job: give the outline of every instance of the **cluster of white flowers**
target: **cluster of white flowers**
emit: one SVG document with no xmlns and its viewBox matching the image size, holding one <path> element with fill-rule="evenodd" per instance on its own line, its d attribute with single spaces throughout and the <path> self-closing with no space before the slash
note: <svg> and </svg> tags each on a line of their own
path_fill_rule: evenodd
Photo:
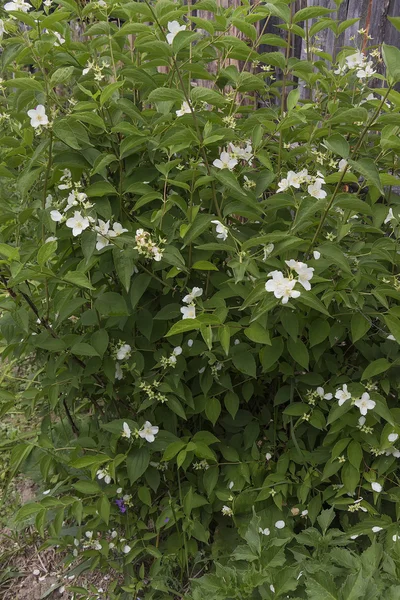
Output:
<svg viewBox="0 0 400 600">
<path fill-rule="evenodd" d="M 358 78 L 362 80 L 372 77 L 376 72 L 373 67 L 373 62 L 362 52 L 358 50 L 356 52 L 346 57 L 345 62 L 336 69 L 334 73 L 338 75 L 343 75 L 349 70 L 353 70 L 357 69 L 356 74 Z"/>
<path fill-rule="evenodd" d="M 298 278 L 296 280 L 291 274 L 289 277 L 285 277 L 282 271 L 275 270 L 267 274 L 271 279 L 266 282 L 265 287 L 266 291 L 273 292 L 276 298 L 282 299 L 282 304 L 287 304 L 290 298 L 297 298 L 301 295 L 300 291 L 294 289 L 296 283 L 302 285 L 304 289 L 309 290 L 311 289 L 310 281 L 313 277 L 314 272 L 314 268 L 309 266 L 305 263 L 293 259 L 285 261 L 288 267 L 297 273 Z"/>
<path fill-rule="evenodd" d="M 138 387 L 145 393 L 147 397 L 150 401 L 154 401 L 164 403 L 168 401 L 168 399 L 166 395 L 158 391 L 158 389 L 160 382 L 155 380 L 151 383 L 149 383 L 142 381 Z"/>
<path fill-rule="evenodd" d="M 210 466 L 206 460 L 204 459 L 199 462 L 196 462 L 192 464 L 193 469 L 196 470 L 204 470 L 204 471 L 208 470 Z"/>
<path fill-rule="evenodd" d="M 231 517 L 233 516 L 233 509 L 226 505 L 224 505 L 221 510 L 221 511 L 224 516 L 228 516 Z"/>
<path fill-rule="evenodd" d="M 111 240 L 119 236 L 128 231 L 128 229 L 123 228 L 121 224 L 117 222 L 114 222 L 111 229 L 109 220 L 105 222 L 98 218 L 98 224 L 94 228 L 97 233 L 96 249 L 100 250 L 109 245 Z"/>
<path fill-rule="evenodd" d="M 186 26 L 184 25 L 180 25 L 178 21 L 174 20 L 167 23 L 168 33 L 166 36 L 168 44 L 172 45 L 173 41 L 175 37 L 180 31 L 184 31 L 186 30 Z"/>
<path fill-rule="evenodd" d="M 110 227 L 110 221 L 105 222 L 99 218 L 97 226 L 94 217 L 81 213 L 92 208 L 93 204 L 89 202 L 86 194 L 79 190 L 81 183 L 72 183 L 72 177 L 69 169 L 65 169 L 58 185 L 58 189 L 63 190 L 70 190 L 66 204 L 61 212 L 58 208 L 50 211 L 50 216 L 53 222 L 60 223 L 66 221 L 66 226 L 72 230 L 72 235 L 75 237 L 79 236 L 85 230 L 92 226 L 97 234 L 96 250 L 100 250 L 109 245 L 110 241 L 115 238 L 128 231 L 120 223 L 116 222 Z M 78 206 L 79 210 L 74 210 L 74 216 L 67 218 L 66 214 L 69 210 Z M 50 208 L 53 200 L 50 194 L 46 199 L 46 207 Z"/>
<path fill-rule="evenodd" d="M 203 292 L 203 288 L 193 287 L 192 291 L 188 294 L 183 297 L 182 301 L 189 306 L 182 306 L 180 310 L 182 314 L 182 319 L 196 319 L 196 308 L 194 302 L 195 298 L 200 297 Z"/>
<path fill-rule="evenodd" d="M 159 431 L 159 426 L 154 426 L 148 421 L 146 421 L 140 430 L 135 430 L 134 434 L 136 437 L 140 437 L 150 443 L 154 442 L 155 438 Z M 128 424 L 124 421 L 121 436 L 122 437 L 129 440 L 132 436 L 132 432 Z"/>
<path fill-rule="evenodd" d="M 182 346 L 178 346 L 173 349 L 173 350 L 170 356 L 168 357 L 161 357 L 160 361 L 161 365 L 165 368 L 170 367 L 176 368 L 175 367 L 177 363 L 177 356 L 178 356 L 183 353 L 182 352 Z"/>
<path fill-rule="evenodd" d="M 316 177 L 309 174 L 307 169 L 303 169 L 297 173 L 293 171 L 289 171 L 286 177 L 281 180 L 278 184 L 277 193 L 286 191 L 291 188 L 299 189 L 304 184 L 308 184 L 307 190 L 309 195 L 317 199 L 322 199 L 326 197 L 328 193 L 321 188 L 325 183 L 324 175 L 318 171 Z"/>
<path fill-rule="evenodd" d="M 125 360 L 129 358 L 131 354 L 131 346 L 122 342 L 121 341 L 119 347 L 117 347 L 116 352 L 116 357 L 118 361 L 120 361 Z"/>
<path fill-rule="evenodd" d="M 377 403 L 371 399 L 368 392 L 364 392 L 361 397 L 354 400 L 354 405 L 358 407 L 362 416 L 365 416 L 369 410 L 373 410 Z M 338 388 L 335 393 L 335 397 L 338 401 L 338 405 L 341 406 L 347 401 L 351 399 L 352 397 L 351 393 L 348 389 L 347 384 L 343 384 L 342 388 Z"/>
<path fill-rule="evenodd" d="M 107 61 L 103 60 L 101 64 L 99 64 L 94 61 L 89 60 L 82 71 L 82 75 L 84 76 L 88 74 L 89 72 L 93 70 L 94 74 L 94 79 L 97 81 L 102 81 L 105 77 L 105 76 L 102 71 L 108 66 Z"/>
<path fill-rule="evenodd" d="M 161 261 L 163 253 L 163 251 L 154 241 L 151 236 L 151 234 L 143 229 L 138 229 L 135 234 L 135 238 L 136 244 L 135 249 L 142 255 L 149 259 L 155 260 L 157 262 Z M 162 243 L 163 241 L 159 239 L 159 243 Z"/>
<path fill-rule="evenodd" d="M 228 149 L 221 152 L 220 158 L 213 161 L 214 166 L 219 169 L 227 169 L 231 171 L 233 170 L 240 160 L 247 162 L 251 161 L 253 157 L 253 151 L 252 146 L 249 140 L 244 143 L 246 144 L 244 148 L 240 146 L 236 146 L 232 143 L 230 143 Z"/>
<path fill-rule="evenodd" d="M 21 11 L 25 13 L 26 13 L 32 8 L 31 5 L 23 0 L 14 0 L 16 1 L 9 2 L 4 5 L 4 9 L 9 12 L 10 11 Z"/>
</svg>

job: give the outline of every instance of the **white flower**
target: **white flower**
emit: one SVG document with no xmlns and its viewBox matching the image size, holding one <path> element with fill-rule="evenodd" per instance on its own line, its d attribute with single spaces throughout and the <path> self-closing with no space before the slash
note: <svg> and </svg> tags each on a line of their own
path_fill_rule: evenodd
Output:
<svg viewBox="0 0 400 600">
<path fill-rule="evenodd" d="M 189 339 L 187 342 L 188 347 L 190 348 L 192 347 L 194 342 L 193 339 Z"/>
<path fill-rule="evenodd" d="M 172 45 L 174 39 L 177 34 L 181 31 L 187 30 L 185 25 L 180 25 L 178 21 L 174 20 L 175 21 L 169 22 L 167 24 L 168 32 L 169 32 L 166 36 L 168 44 Z"/>
<path fill-rule="evenodd" d="M 32 573 L 34 576 L 39 576 L 40 574 L 40 573 L 39 569 L 34 569 Z"/>
<path fill-rule="evenodd" d="M 360 410 L 361 415 L 365 416 L 366 415 L 368 410 L 371 410 L 376 406 L 376 402 L 370 399 L 370 395 L 366 392 L 362 394 L 361 398 L 355 400 L 355 404 Z"/>
<path fill-rule="evenodd" d="M 393 215 L 393 210 L 394 209 L 390 208 L 386 217 L 384 221 L 385 225 L 386 224 L 392 220 L 397 218 Z"/>
<path fill-rule="evenodd" d="M 358 423 L 361 428 L 364 424 L 365 424 L 366 420 L 365 416 L 361 416 L 360 418 L 359 416 Z"/>
<path fill-rule="evenodd" d="M 372 77 L 376 72 L 373 68 L 373 64 L 372 61 L 368 61 L 368 62 L 365 66 L 358 70 L 356 74 L 359 79 L 364 79 Z"/>
<path fill-rule="evenodd" d="M 42 495 L 47 495 L 52 491 L 49 489 L 47 490 L 46 490 L 42 492 L 44 494 Z"/>
<path fill-rule="evenodd" d="M 186 307 L 181 307 L 180 311 L 183 315 L 182 319 L 195 319 L 196 317 L 196 308 L 194 305 L 190 305 Z"/>
<path fill-rule="evenodd" d="M 57 210 L 52 210 L 50 213 L 50 215 L 51 219 L 55 222 L 61 222 L 63 218 L 63 215 Z"/>
<path fill-rule="evenodd" d="M 115 366 L 115 379 L 118 380 L 122 380 L 123 378 L 123 372 L 121 367 L 119 363 L 117 362 Z"/>
<path fill-rule="evenodd" d="M 382 485 L 377 482 L 373 482 L 372 481 L 371 486 L 374 492 L 380 493 L 383 490 Z"/>
<path fill-rule="evenodd" d="M 191 292 L 185 296 L 184 297 L 182 301 L 185 303 L 190 304 L 193 302 L 194 298 L 199 297 L 201 296 L 203 292 L 203 288 L 193 287 Z"/>
<path fill-rule="evenodd" d="M 387 339 L 392 341 L 396 341 L 396 338 L 391 334 L 387 336 Z"/>
<path fill-rule="evenodd" d="M 130 552 L 131 548 L 129 545 L 124 545 L 123 549 L 122 549 L 124 554 L 128 554 Z"/>
<path fill-rule="evenodd" d="M 173 353 L 174 356 L 180 356 L 178 355 L 182 354 L 182 347 L 180 346 L 178 346 L 174 348 Z"/>
<path fill-rule="evenodd" d="M 54 45 L 57 46 L 61 45 L 65 42 L 65 38 L 62 37 L 58 32 L 54 31 L 53 30 L 53 34 L 57 39 L 57 40 Z"/>
<path fill-rule="evenodd" d="M 128 344 L 124 344 L 118 349 L 116 357 L 117 357 L 118 360 L 123 360 L 127 358 L 129 358 L 131 351 L 131 346 Z"/>
<path fill-rule="evenodd" d="M 320 252 L 316 251 L 313 251 L 313 256 L 315 260 L 319 260 L 321 255 Z"/>
<path fill-rule="evenodd" d="M 279 520 L 275 523 L 275 527 L 278 529 L 283 529 L 285 526 L 285 522 L 283 520 Z"/>
<path fill-rule="evenodd" d="M 234 483 L 232 480 L 228 485 L 228 489 L 232 490 L 231 489 L 234 487 Z"/>
<path fill-rule="evenodd" d="M 270 529 L 268 528 L 262 529 L 260 526 L 259 529 L 259 533 L 265 536 L 269 536 L 270 534 Z"/>
<path fill-rule="evenodd" d="M 307 189 L 310 196 L 311 196 L 317 199 L 322 199 L 326 197 L 327 196 L 327 192 L 326 191 L 322 189 L 323 181 L 321 178 L 317 178 L 314 183 L 310 184 Z"/>
<path fill-rule="evenodd" d="M 366 57 L 365 56 L 362 52 L 358 51 L 355 52 L 355 53 L 346 57 L 346 64 L 349 69 L 353 69 L 357 67 L 363 67 L 366 61 Z"/>
<path fill-rule="evenodd" d="M 151 443 L 155 441 L 155 437 L 158 433 L 159 432 L 159 428 L 158 426 L 154 426 L 148 421 L 146 421 L 139 432 L 139 436 L 144 439 L 148 442 Z"/>
<path fill-rule="evenodd" d="M 14 0 L 16 1 L 6 3 L 3 8 L 7 11 L 21 11 L 26 13 L 32 8 L 28 3 L 23 0 Z"/>
<path fill-rule="evenodd" d="M 61 596 L 63 594 L 65 590 L 65 586 L 60 586 L 62 587 L 59 587 L 58 591 Z"/>
<path fill-rule="evenodd" d="M 48 118 L 45 112 L 45 108 L 43 105 L 39 105 L 34 109 L 30 109 L 27 113 L 31 120 L 30 125 L 35 128 L 43 125 L 47 125 L 49 122 Z"/>
<path fill-rule="evenodd" d="M 224 241 L 227 239 L 229 231 L 227 227 L 222 224 L 219 220 L 214 220 L 210 222 L 216 225 L 217 240 L 218 239 L 222 239 L 220 240 Z"/>
<path fill-rule="evenodd" d="M 338 164 L 338 168 L 339 172 L 345 171 L 344 170 L 347 166 L 348 165 L 348 161 L 345 159 L 341 159 Z"/>
<path fill-rule="evenodd" d="M 298 274 L 298 282 L 307 290 L 311 290 L 311 284 L 308 282 L 313 278 L 314 267 L 308 267 L 305 263 L 291 259 L 292 260 L 285 260 L 286 264 Z"/>
<path fill-rule="evenodd" d="M 57 241 L 57 237 L 53 236 L 48 236 L 50 237 L 46 238 L 45 243 L 54 242 L 52 241 Z"/>
<path fill-rule="evenodd" d="M 273 584 L 270 584 L 269 588 L 272 593 L 275 593 L 275 588 Z"/>
<path fill-rule="evenodd" d="M 378 526 L 374 526 L 373 528 L 372 526 L 372 532 L 376 533 L 382 530 L 383 528 Z"/>
<path fill-rule="evenodd" d="M 122 234 L 129 231 L 127 230 L 129 229 L 123 228 L 121 224 L 117 222 L 114 222 L 112 226 L 112 230 L 109 231 L 108 234 L 111 238 L 117 237 Z"/>
<path fill-rule="evenodd" d="M 191 109 L 189 103 L 186 101 L 185 100 L 182 104 L 180 109 L 175 111 L 178 118 L 184 115 L 185 114 L 191 113 Z"/>
<path fill-rule="evenodd" d="M 121 438 L 122 437 L 129 439 L 131 438 L 131 430 L 129 426 L 125 421 L 123 424 L 123 430 L 121 434 Z"/>
<path fill-rule="evenodd" d="M 335 394 L 335 398 L 339 400 L 338 404 L 341 406 L 348 400 L 351 399 L 351 394 L 348 390 L 347 388 L 347 384 L 344 384 L 342 388 L 343 389 L 337 389 Z"/>
<path fill-rule="evenodd" d="M 272 253 L 275 247 L 273 243 L 270 243 L 263 247 L 263 261 L 266 261 L 268 258 Z"/>
<path fill-rule="evenodd" d="M 89 219 L 85 217 L 79 212 L 75 210 L 74 217 L 69 218 L 66 222 L 67 227 L 71 228 L 73 236 L 75 237 L 81 234 L 83 230 L 87 229 L 90 224 Z"/>
<path fill-rule="evenodd" d="M 400 536 L 396 534 L 395 533 L 392 537 L 393 542 L 395 542 L 399 540 L 400 540 Z"/>
<path fill-rule="evenodd" d="M 308 510 L 304 510 L 301 512 L 301 516 L 303 517 L 306 517 L 308 514 Z"/>
<path fill-rule="evenodd" d="M 271 460 L 272 456 L 271 453 L 267 452 L 269 453 L 266 453 L 265 458 L 267 461 Z"/>
<path fill-rule="evenodd" d="M 234 146 L 232 143 L 228 146 L 234 158 L 236 158 L 247 161 L 248 163 L 253 157 L 253 153 L 252 146 L 250 141 L 246 141 L 246 147 L 244 148 Z"/>
<path fill-rule="evenodd" d="M 297 298 L 300 296 L 300 292 L 293 289 L 297 282 L 295 279 L 291 279 L 284 277 L 283 273 L 279 271 L 273 271 L 268 274 L 268 276 L 273 278 L 266 282 L 265 286 L 266 292 L 273 292 L 276 298 L 282 298 L 282 304 L 287 304 L 289 298 Z"/>
<path fill-rule="evenodd" d="M 225 151 L 224 150 L 221 154 L 219 159 L 214 159 L 213 164 L 216 168 L 221 169 L 226 169 L 233 170 L 236 165 L 238 164 L 238 160 L 235 158 L 233 158 L 231 154 Z"/>
<path fill-rule="evenodd" d="M 233 510 L 229 507 L 226 505 L 224 505 L 221 510 L 222 514 L 225 516 L 233 516 Z"/>
<path fill-rule="evenodd" d="M 100 480 L 104 479 L 104 481 L 106 484 L 110 484 L 112 480 L 112 479 L 107 469 L 99 469 L 96 474 L 98 479 Z"/>
<path fill-rule="evenodd" d="M 388 441 L 392 443 L 396 442 L 399 436 L 397 433 L 390 433 L 388 437 Z"/>
<path fill-rule="evenodd" d="M 331 400 L 333 397 L 332 393 L 327 393 L 325 394 L 324 388 L 320 387 L 317 387 L 317 394 L 322 398 L 327 400 Z"/>
<path fill-rule="evenodd" d="M 4 23 L 2 19 L 0 19 L 0 39 L 2 38 L 5 32 Z"/>
<path fill-rule="evenodd" d="M 350 536 L 350 539 L 354 540 L 358 538 L 360 536 L 358 534 Z"/>
</svg>

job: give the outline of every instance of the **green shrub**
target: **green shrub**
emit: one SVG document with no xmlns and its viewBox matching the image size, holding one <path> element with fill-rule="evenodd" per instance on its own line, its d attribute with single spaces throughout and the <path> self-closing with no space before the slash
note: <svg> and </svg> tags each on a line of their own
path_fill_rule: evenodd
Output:
<svg viewBox="0 0 400 600">
<path fill-rule="evenodd" d="M 314 526 L 322 510 L 335 507 L 342 540 L 383 527 L 395 536 L 400 504 L 398 474 L 400 411 L 398 407 L 400 322 L 398 154 L 400 51 L 392 46 L 342 49 L 336 60 L 314 47 L 318 32 L 329 27 L 337 37 L 351 22 L 337 23 L 335 11 L 313 6 L 294 15 L 290 1 L 222 8 L 207 0 L 186 7 L 170 0 L 77 3 L 73 0 L 5 4 L 1 92 L 1 339 L 3 360 L 34 357 L 35 369 L 20 396 L 28 412 L 39 411 L 43 417 L 40 433 L 15 445 L 11 459 L 11 476 L 23 465 L 40 471 L 42 497 L 18 510 L 18 519 L 33 521 L 46 543 L 67 551 L 73 568 L 114 568 L 125 576 L 122 588 L 114 584 L 116 598 L 154 598 L 189 597 L 189 579 L 202 575 L 210 560 L 238 531 L 246 531 L 254 510 L 263 530 L 282 526 L 282 543 L 294 557 Z M 289 57 L 294 34 L 307 39 L 308 61 Z M 270 17 L 278 17 L 289 41 L 264 32 Z M 256 598 L 272 598 L 263 582 Z M 194 9 L 208 10 L 211 19 L 201 19 Z M 350 569 L 363 560 L 347 554 Z M 261 44 L 276 46 L 276 52 L 262 52 Z M 205 596 L 197 584 L 194 598 Z M 342 576 L 331 567 L 332 579 Z"/>
</svg>

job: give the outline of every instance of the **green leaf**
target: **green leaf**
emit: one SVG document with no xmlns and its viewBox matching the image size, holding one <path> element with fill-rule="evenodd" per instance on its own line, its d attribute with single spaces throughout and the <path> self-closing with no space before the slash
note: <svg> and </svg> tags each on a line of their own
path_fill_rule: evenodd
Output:
<svg viewBox="0 0 400 600">
<path fill-rule="evenodd" d="M 150 455 L 149 450 L 145 447 L 141 447 L 143 448 L 134 449 L 128 456 L 126 460 L 127 470 L 129 480 L 131 484 L 135 483 L 144 473 L 148 467 L 150 462 Z"/>
<path fill-rule="evenodd" d="M 220 170 L 215 170 L 215 178 L 223 185 L 229 190 L 231 190 L 242 196 L 246 196 L 246 194 L 241 187 L 238 182 L 234 174 L 228 169 L 222 169 Z"/>
<path fill-rule="evenodd" d="M 232 419 L 235 419 L 235 417 L 239 408 L 240 403 L 239 398 L 234 392 L 230 391 L 228 391 L 224 398 L 224 402 L 226 410 L 227 410 L 232 417 Z"/>
<path fill-rule="evenodd" d="M 242 352 L 237 352 L 232 356 L 232 361 L 237 370 L 245 374 L 255 378 L 256 376 L 256 363 L 254 357 L 250 352 L 246 351 L 240 351 Z"/>
<path fill-rule="evenodd" d="M 293 17 L 293 23 L 297 23 L 301 21 L 305 21 L 310 19 L 314 19 L 321 16 L 324 16 L 334 11 L 334 9 L 320 7 L 314 6 L 316 7 L 312 7 L 304 8 L 295 13 Z"/>
<path fill-rule="evenodd" d="M 85 192 L 88 197 L 100 197 L 112 195 L 117 195 L 118 193 L 116 189 L 109 182 L 105 181 L 98 181 L 85 188 Z"/>
<path fill-rule="evenodd" d="M 152 279 L 151 275 L 145 274 L 139 274 L 135 276 L 132 282 L 130 293 L 130 300 L 132 308 L 135 308 L 138 303 L 149 285 Z"/>
<path fill-rule="evenodd" d="M 108 526 L 110 516 L 111 508 L 110 502 L 105 494 L 103 494 L 100 499 L 98 505 L 98 511 L 101 518 Z"/>
<path fill-rule="evenodd" d="M 42 245 L 38 252 L 37 256 L 37 260 L 39 265 L 42 266 L 54 255 L 57 249 L 57 241 L 51 241 Z"/>
<path fill-rule="evenodd" d="M 382 46 L 382 56 L 386 66 L 387 76 L 389 83 L 393 84 L 400 81 L 400 52 L 399 48 L 383 43 Z"/>
<path fill-rule="evenodd" d="M 82 342 L 80 343 L 74 344 L 71 349 L 71 353 L 75 355 L 82 356 L 99 356 L 98 352 L 96 351 L 94 347 L 87 343 Z"/>
<path fill-rule="evenodd" d="M 175 335 L 189 331 L 198 330 L 202 324 L 196 319 L 184 319 L 174 324 L 170 329 L 165 335 L 165 337 Z"/>
<path fill-rule="evenodd" d="M 95 309 L 103 316 L 125 316 L 129 314 L 124 298 L 119 294 L 115 292 L 106 292 L 99 297 L 98 297 L 94 304 Z"/>
<path fill-rule="evenodd" d="M 148 99 L 149 102 L 166 102 L 164 101 L 178 102 L 182 103 L 185 99 L 182 92 L 172 88 L 162 87 L 154 90 L 149 94 Z"/>
<path fill-rule="evenodd" d="M 72 271 L 65 274 L 63 280 L 74 285 L 88 289 L 92 290 L 96 289 L 92 285 L 89 280 L 85 274 L 79 271 Z"/>
<path fill-rule="evenodd" d="M 117 81 L 106 86 L 102 91 L 100 97 L 100 106 L 103 106 L 113 95 L 115 93 L 119 90 L 118 89 L 124 85 L 124 81 Z"/>
<path fill-rule="evenodd" d="M 251 325 L 244 330 L 245 335 L 252 341 L 257 343 L 266 344 L 271 346 L 271 341 L 269 331 L 264 328 L 261 324 L 257 322 L 253 322 Z"/>
<path fill-rule="evenodd" d="M 356 313 L 352 316 L 351 323 L 351 331 L 352 339 L 353 343 L 354 343 L 363 337 L 367 332 L 370 329 L 371 325 L 370 321 L 365 318 L 361 313 Z"/>
<path fill-rule="evenodd" d="M 220 107 L 225 105 L 228 101 L 222 94 L 214 90 L 207 88 L 199 86 L 194 86 L 191 91 L 191 98 L 193 103 L 198 102 L 205 102 L 214 106 Z"/>
<path fill-rule="evenodd" d="M 348 158 L 350 151 L 350 146 L 346 139 L 339 133 L 335 133 L 324 140 L 325 146 L 334 153 L 337 154 L 343 158 Z"/>
<path fill-rule="evenodd" d="M 79 492 L 85 494 L 91 494 L 89 495 L 100 493 L 101 489 L 99 485 L 96 481 L 83 480 L 72 484 L 72 487 Z"/>
<path fill-rule="evenodd" d="M 356 441 L 352 440 L 349 445 L 347 449 L 347 453 L 350 464 L 359 472 L 359 470 L 363 456 L 362 446 Z"/>
<path fill-rule="evenodd" d="M 282 354 L 284 349 L 284 342 L 282 337 L 278 337 L 271 340 L 271 344 L 270 347 L 264 347 L 260 352 L 260 359 L 262 367 L 264 372 L 270 369 L 278 360 Z"/>
<path fill-rule="evenodd" d="M 394 315 L 389 313 L 383 316 L 385 322 L 391 334 L 395 337 L 396 341 L 400 344 L 400 319 L 399 319 L 395 316 Z"/>
<path fill-rule="evenodd" d="M 218 268 L 212 263 L 208 261 L 204 260 L 199 260 L 201 261 L 196 261 L 192 266 L 192 268 L 196 270 L 209 271 L 213 270 L 214 271 L 218 271 Z"/>
<path fill-rule="evenodd" d="M 380 179 L 379 172 L 377 168 L 374 160 L 369 158 L 363 158 L 356 161 L 348 159 L 349 165 L 356 171 L 365 177 L 365 179 L 375 186 L 383 195 L 384 193 L 383 187 Z M 400 57 L 400 50 L 399 55 Z"/>
<path fill-rule="evenodd" d="M 386 371 L 391 367 L 391 363 L 385 358 L 381 358 L 374 361 L 367 366 L 362 375 L 361 380 L 369 379 Z"/>
<path fill-rule="evenodd" d="M 231 331 L 229 326 L 225 325 L 218 328 L 218 338 L 224 351 L 226 356 L 229 356 Z"/>
<path fill-rule="evenodd" d="M 304 368 L 308 370 L 309 360 L 309 354 L 307 349 L 304 343 L 299 339 L 295 341 L 291 338 L 289 338 L 286 343 L 287 344 L 287 348 L 290 354 L 295 361 Z"/>
<path fill-rule="evenodd" d="M 206 398 L 205 409 L 205 413 L 207 417 L 212 423 L 215 426 L 221 412 L 221 403 L 216 397 Z"/>
<path fill-rule="evenodd" d="M 308 600 L 339 600 L 338 591 L 337 587 L 333 580 L 332 576 L 327 572 L 323 573 L 316 573 L 311 576 L 308 576 L 306 580 L 306 588 Z"/>
</svg>

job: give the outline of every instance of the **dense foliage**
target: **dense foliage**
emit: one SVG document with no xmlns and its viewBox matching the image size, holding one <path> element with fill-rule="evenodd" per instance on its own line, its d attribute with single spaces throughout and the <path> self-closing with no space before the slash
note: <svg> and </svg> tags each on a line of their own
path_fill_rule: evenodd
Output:
<svg viewBox="0 0 400 600">
<path fill-rule="evenodd" d="M 294 13 L 292 1 L 247 2 L 237 9 L 217 7 L 215 0 L 201 0 L 193 7 L 167 0 L 137 2 L 101 0 L 83 5 L 72 0 L 6 2 L 2 25 L 0 245 L 1 314 L 0 325 L 2 360 L 34 363 L 20 397 L 28 414 L 42 414 L 41 434 L 14 445 L 10 478 L 22 467 L 40 474 L 41 495 L 18 511 L 19 521 L 32 520 L 45 542 L 67 552 L 69 570 L 115 568 L 124 577 L 106 597 L 154 599 L 181 598 L 335 598 L 398 598 L 399 552 L 398 548 L 400 427 L 399 391 L 400 295 L 400 198 L 392 188 L 398 185 L 400 94 L 393 88 L 400 79 L 400 50 L 390 46 L 376 47 L 361 30 L 362 47 L 344 47 L 335 60 L 318 47 L 318 33 L 327 28 L 338 36 L 355 21 L 339 23 L 333 10 L 313 6 Z M 307 39 L 307 59 L 290 58 L 296 35 Z M 6 413 L 16 402 L 8 390 L 6 373 L 1 392 Z M 101 598 L 101 594 L 70 586 L 71 598 Z M 264 33 L 271 16 L 280 18 L 276 34 Z M 212 559 L 218 562 L 216 575 L 204 575 Z M 198 16 L 198 10 L 209 11 L 209 20 Z M 190 579 L 201 577 L 190 592 Z"/>
</svg>

